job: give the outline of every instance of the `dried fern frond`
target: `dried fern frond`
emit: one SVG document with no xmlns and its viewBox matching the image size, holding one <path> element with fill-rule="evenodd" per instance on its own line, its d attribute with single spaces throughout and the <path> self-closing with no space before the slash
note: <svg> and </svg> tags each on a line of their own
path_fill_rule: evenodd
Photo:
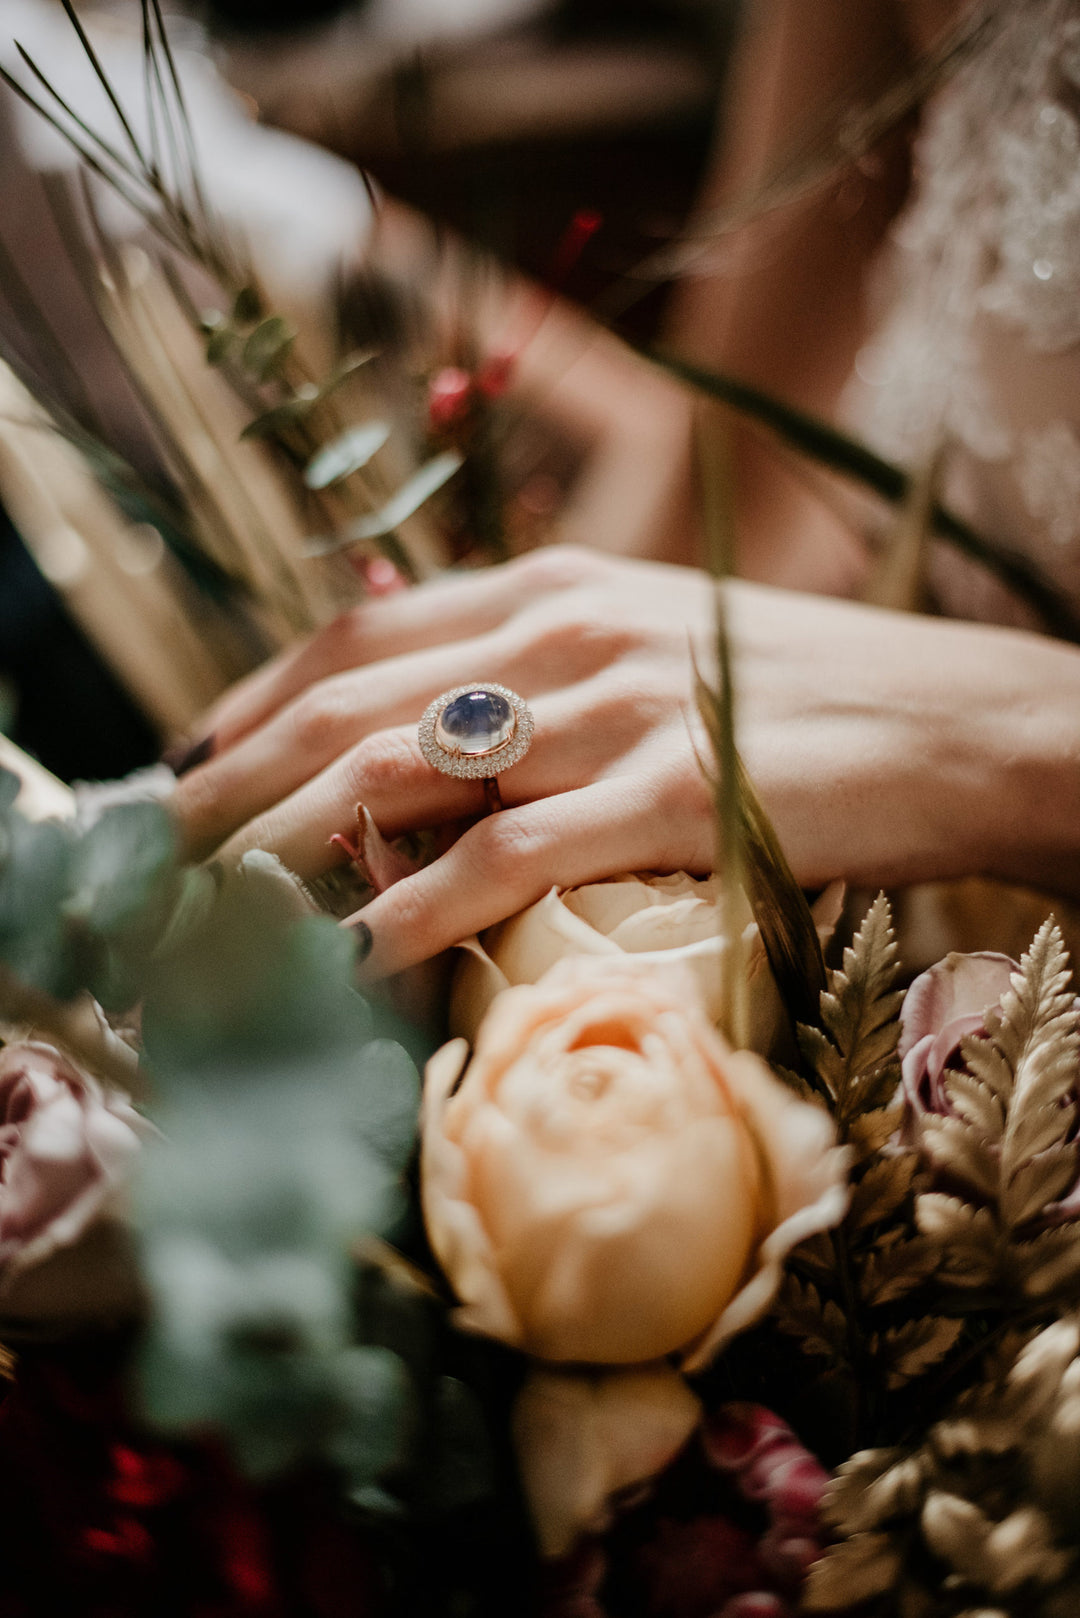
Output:
<svg viewBox="0 0 1080 1618">
<path fill-rule="evenodd" d="M 961 1044 L 962 1069 L 947 1069 L 942 1079 L 951 1115 L 927 1115 L 918 1122 L 919 1143 L 939 1185 L 918 1195 L 915 1212 L 919 1229 L 940 1253 L 940 1277 L 959 1289 L 997 1288 L 1006 1307 L 1010 1298 L 1073 1300 L 1080 1290 L 1080 1245 L 1072 1227 L 1046 1228 L 1055 1206 L 1076 1183 L 1080 1166 L 1075 1140 L 1080 1039 L 1068 958 L 1059 928 L 1051 918 L 1040 929 L 998 1011 L 987 1013 L 986 1034 L 968 1037 Z"/>
<path fill-rule="evenodd" d="M 1053 1323 L 1028 1340 L 1015 1333 L 983 1384 L 962 1397 L 948 1416 L 931 1427 L 920 1445 L 909 1451 L 897 1448 L 860 1452 L 841 1467 L 828 1492 L 822 1514 L 839 1539 L 812 1570 L 802 1603 L 807 1612 L 925 1613 L 928 1618 L 966 1618 L 972 1614 L 1001 1614 L 1003 1618 L 1062 1618 L 1080 1609 L 1080 1549 L 1075 1531 L 1080 1494 L 1080 1330 L 1074 1316 Z"/>
<path fill-rule="evenodd" d="M 830 1098 L 842 1140 L 848 1141 L 852 1121 L 862 1113 L 887 1106 L 895 1095 L 899 1075 L 895 1057 L 898 1035 L 898 1014 L 904 995 L 893 987 L 900 970 L 888 899 L 881 893 L 873 903 L 851 945 L 844 952 L 842 969 L 829 973 L 829 987 L 821 996 L 821 1027 L 801 1026 L 798 1039 L 804 1056 Z"/>
</svg>

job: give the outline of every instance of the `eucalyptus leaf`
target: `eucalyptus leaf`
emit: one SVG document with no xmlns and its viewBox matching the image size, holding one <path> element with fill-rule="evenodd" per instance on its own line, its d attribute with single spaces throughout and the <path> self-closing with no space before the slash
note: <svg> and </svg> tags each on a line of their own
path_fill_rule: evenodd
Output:
<svg viewBox="0 0 1080 1618">
<path fill-rule="evenodd" d="M 262 314 L 262 301 L 256 288 L 247 284 L 237 292 L 234 300 L 232 312 L 233 319 L 240 324 L 247 325 L 259 320 Z"/>
<path fill-rule="evenodd" d="M 308 487 L 315 490 L 326 488 L 346 478 L 364 467 L 387 441 L 391 432 L 390 424 L 383 421 L 375 421 L 349 429 L 318 452 L 304 470 L 304 480 Z"/>
<path fill-rule="evenodd" d="M 259 415 L 246 425 L 240 435 L 241 440 L 270 437 L 298 426 L 308 418 L 320 399 L 319 390 L 312 384 L 299 389 L 291 398 Z"/>
<path fill-rule="evenodd" d="M 326 1456 L 342 1470 L 349 1492 L 355 1493 L 375 1483 L 401 1460 L 417 1418 L 410 1384 L 402 1361 L 386 1347 L 358 1346 L 343 1353 L 334 1361 L 333 1378 L 343 1417 L 326 1446 Z"/>
<path fill-rule="evenodd" d="M 222 322 L 212 327 L 207 336 L 205 357 L 208 364 L 214 368 L 228 361 L 238 347 L 240 340 L 239 335 L 233 326 L 227 322 Z"/>
<path fill-rule="evenodd" d="M 464 463 L 464 458 L 457 452 L 447 451 L 431 459 L 401 486 L 382 508 L 350 525 L 344 534 L 309 542 L 305 552 L 311 556 L 325 555 L 358 543 L 369 542 L 387 537 L 445 485 Z"/>
<path fill-rule="evenodd" d="M 0 959 L 28 986 L 67 999 L 81 987 L 78 964 L 66 942 L 63 908 L 69 889 L 75 836 L 68 825 L 49 821 L 33 824 L 15 811 L 7 822 L 8 856 L 0 872 Z"/>
<path fill-rule="evenodd" d="M 259 381 L 266 381 L 280 369 L 295 340 L 296 334 L 282 316 L 274 315 L 262 320 L 248 336 L 242 349 L 242 361 L 245 369 Z"/>
<path fill-rule="evenodd" d="M 76 843 L 72 863 L 73 890 L 65 905 L 66 914 L 104 938 L 115 937 L 162 899 L 164 887 L 172 877 L 177 851 L 177 833 L 169 812 L 159 803 L 138 802 L 121 804 L 105 810 Z"/>
</svg>

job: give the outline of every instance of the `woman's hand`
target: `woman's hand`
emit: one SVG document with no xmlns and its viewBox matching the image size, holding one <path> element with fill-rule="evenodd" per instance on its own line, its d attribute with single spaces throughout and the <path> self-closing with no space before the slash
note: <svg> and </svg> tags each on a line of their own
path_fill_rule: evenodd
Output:
<svg viewBox="0 0 1080 1618">
<path fill-rule="evenodd" d="M 713 586 L 701 573 L 662 564 L 620 561 L 577 550 L 551 549 L 495 569 L 454 576 L 353 610 L 228 694 L 213 716 L 213 756 L 179 781 L 175 803 L 194 849 L 270 847 L 303 876 L 314 876 L 338 859 L 329 838 L 353 830 L 357 802 L 365 803 L 384 835 L 469 821 L 484 809 L 481 784 L 443 776 L 423 762 L 415 724 L 434 696 L 471 680 L 507 684 L 531 703 L 537 726 L 530 754 L 499 779 L 505 808 L 468 826 L 446 853 L 363 909 L 374 940 L 372 969 L 395 972 L 515 912 L 549 889 L 634 870 L 708 870 L 715 858 L 713 811 L 699 763 L 703 742 L 694 707 L 691 647 L 706 670 L 713 665 Z M 811 887 L 839 876 L 861 883 L 899 883 L 979 872 L 1080 887 L 1075 852 L 1080 815 L 1080 654 L 1031 635 L 909 616 L 745 584 L 732 584 L 728 600 L 736 657 L 740 748 L 800 881 Z"/>
</svg>

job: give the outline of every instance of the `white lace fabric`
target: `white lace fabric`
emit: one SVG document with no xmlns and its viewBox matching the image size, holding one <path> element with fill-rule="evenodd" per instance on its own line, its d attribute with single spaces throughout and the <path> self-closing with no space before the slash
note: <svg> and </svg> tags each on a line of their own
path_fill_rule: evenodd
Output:
<svg viewBox="0 0 1080 1618">
<path fill-rule="evenodd" d="M 845 411 L 850 421 L 886 454 L 911 466 L 926 461 L 943 442 L 950 448 L 949 497 L 990 533 L 1032 556 L 1080 602 L 1080 0 L 999 0 L 996 28 L 987 43 L 963 65 L 927 108 L 915 151 L 915 184 L 876 276 L 877 330 L 859 355 Z M 971 616 L 1012 616 L 1004 602 L 967 570 L 935 571 L 935 582 L 949 609 Z"/>
</svg>

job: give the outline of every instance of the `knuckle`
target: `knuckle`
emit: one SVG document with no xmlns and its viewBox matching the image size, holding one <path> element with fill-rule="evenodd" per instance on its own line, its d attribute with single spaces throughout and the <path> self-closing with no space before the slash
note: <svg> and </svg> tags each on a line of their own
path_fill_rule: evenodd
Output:
<svg viewBox="0 0 1080 1618">
<path fill-rule="evenodd" d="M 342 691 L 330 682 L 322 682 L 301 695 L 291 707 L 291 727 L 297 744 L 304 752 L 320 754 L 344 744 L 353 719 L 344 700 Z"/>
<path fill-rule="evenodd" d="M 415 773 L 417 758 L 416 746 L 408 736 L 397 732 L 385 731 L 375 733 L 357 745 L 350 758 L 350 775 L 360 795 L 369 794 L 375 798 L 399 789 Z"/>
<path fill-rule="evenodd" d="M 511 891 L 532 890 L 539 879 L 550 874 L 555 852 L 555 844 L 545 816 L 539 813 L 504 811 L 489 818 L 475 828 L 473 854 L 476 866 L 486 882 Z"/>
<path fill-rule="evenodd" d="M 582 546 L 562 545 L 537 548 L 512 564 L 524 585 L 531 590 L 557 591 L 575 587 L 592 581 L 602 575 L 605 569 L 604 558 Z"/>
<path fill-rule="evenodd" d="M 331 668 L 342 669 L 352 667 L 360 658 L 367 631 L 368 620 L 366 606 L 360 605 L 344 611 L 326 625 L 317 638 L 320 643 L 325 660 Z"/>
</svg>

